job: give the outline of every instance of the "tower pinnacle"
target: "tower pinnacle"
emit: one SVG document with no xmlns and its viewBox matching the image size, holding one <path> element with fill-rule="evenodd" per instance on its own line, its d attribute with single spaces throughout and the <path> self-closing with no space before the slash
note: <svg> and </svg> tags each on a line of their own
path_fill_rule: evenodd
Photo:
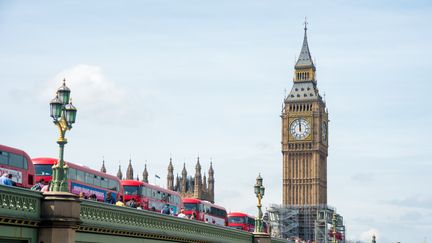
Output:
<svg viewBox="0 0 432 243">
<path fill-rule="evenodd" d="M 298 69 L 303 69 L 312 68 L 315 72 L 315 67 L 313 63 L 308 44 L 307 35 L 307 25 L 308 23 L 306 19 L 305 18 L 304 27 L 304 38 L 301 51 L 298 59 L 297 60 L 295 67 L 296 71 Z"/>
</svg>

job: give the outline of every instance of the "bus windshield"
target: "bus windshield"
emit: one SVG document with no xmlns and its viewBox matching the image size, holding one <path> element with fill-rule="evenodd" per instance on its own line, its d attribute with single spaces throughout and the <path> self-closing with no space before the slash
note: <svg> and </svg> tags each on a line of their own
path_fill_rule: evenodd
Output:
<svg viewBox="0 0 432 243">
<path fill-rule="evenodd" d="M 127 195 L 141 195 L 141 187 L 135 186 L 125 186 L 123 187 L 124 191 L 124 194 Z"/>
<path fill-rule="evenodd" d="M 231 216 L 228 218 L 228 222 L 231 223 L 237 223 L 241 224 L 246 223 L 245 217 L 234 216 Z"/>
<path fill-rule="evenodd" d="M 194 210 L 198 210 L 198 205 L 193 203 L 184 203 L 184 209 L 187 211 Z"/>
<path fill-rule="evenodd" d="M 36 164 L 34 165 L 35 169 L 36 175 L 49 176 L 53 175 L 52 174 L 52 165 L 46 164 L 47 165 L 41 164 Z"/>
</svg>

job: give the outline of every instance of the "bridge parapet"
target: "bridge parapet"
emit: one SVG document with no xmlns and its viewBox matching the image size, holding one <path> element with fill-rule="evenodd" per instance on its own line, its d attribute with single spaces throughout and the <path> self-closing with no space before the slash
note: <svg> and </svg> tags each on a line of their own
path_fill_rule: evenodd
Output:
<svg viewBox="0 0 432 243">
<path fill-rule="evenodd" d="M 230 242 L 249 243 L 253 242 L 253 235 L 250 233 L 233 229 L 182 218 L 129 208 L 121 207 L 90 201 L 82 201 L 80 216 L 82 223 L 76 231 L 80 232 L 97 233 L 144 238 L 147 238 L 179 242 L 217 242 L 226 243 Z"/>
<path fill-rule="evenodd" d="M 126 243 L 133 242 L 140 242 L 144 239 L 152 239 L 156 242 L 224 243 L 286 243 L 287 241 L 263 235 L 255 235 L 251 233 L 229 228 L 152 212 L 117 206 L 86 200 L 78 200 L 75 195 L 67 193 L 42 193 L 25 189 L 0 185 L 0 239 L 25 240 L 34 243 L 42 241 L 46 243 L 73 242 L 105 242 L 109 241 Z"/>
<path fill-rule="evenodd" d="M 39 222 L 40 222 L 42 194 L 40 192 L 14 187 L 0 185 L 0 223 L 5 224 L 27 226 L 34 227 L 38 226 Z"/>
</svg>

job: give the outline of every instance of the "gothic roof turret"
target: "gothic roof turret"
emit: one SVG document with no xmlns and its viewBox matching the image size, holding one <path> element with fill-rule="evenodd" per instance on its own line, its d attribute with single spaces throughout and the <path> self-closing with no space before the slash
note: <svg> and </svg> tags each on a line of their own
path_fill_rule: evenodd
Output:
<svg viewBox="0 0 432 243">
<path fill-rule="evenodd" d="M 212 166 L 212 162 L 210 162 L 210 167 L 208 172 L 209 178 L 212 177 L 213 177 L 214 173 L 213 167 Z"/>
<path fill-rule="evenodd" d="M 126 174 L 126 179 L 131 180 L 133 180 L 133 170 L 131 162 L 131 160 L 130 158 Z"/>
<path fill-rule="evenodd" d="M 203 190 L 207 190 L 207 180 L 206 182 L 207 178 L 205 173 L 204 172 L 203 180 L 202 185 L 203 183 Z"/>
<path fill-rule="evenodd" d="M 168 170 L 169 172 L 173 172 L 174 168 L 173 169 L 172 158 L 170 158 L 169 167 L 168 165 Z"/>
<path fill-rule="evenodd" d="M 195 166 L 196 170 L 196 171 L 200 171 L 201 169 L 200 160 L 199 159 L 199 155 L 197 158 L 196 168 Z"/>
<path fill-rule="evenodd" d="M 185 178 L 186 178 L 187 174 L 186 167 L 185 169 L 185 164 L 184 162 L 184 166 L 182 170 L 182 177 Z"/>
<path fill-rule="evenodd" d="M 123 175 L 121 171 L 121 165 L 119 165 L 119 168 L 117 173 L 117 177 L 121 180 L 123 179 Z"/>
<path fill-rule="evenodd" d="M 103 160 L 102 166 L 100 170 L 101 172 L 106 173 L 106 171 L 104 159 Z"/>
<path fill-rule="evenodd" d="M 305 20 L 304 34 L 304 38 L 302 48 L 298 59 L 295 65 L 295 69 L 312 68 L 315 70 L 315 66 L 314 66 L 311 55 L 309 50 L 307 38 L 307 23 Z"/>
<path fill-rule="evenodd" d="M 143 180 L 141 181 L 148 183 L 148 173 L 146 163 L 145 166 L 143 173 Z"/>
</svg>

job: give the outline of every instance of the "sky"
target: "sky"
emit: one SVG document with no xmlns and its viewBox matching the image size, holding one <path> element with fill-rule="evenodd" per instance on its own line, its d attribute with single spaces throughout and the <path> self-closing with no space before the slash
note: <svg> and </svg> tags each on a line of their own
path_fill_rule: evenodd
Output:
<svg viewBox="0 0 432 243">
<path fill-rule="evenodd" d="M 0 71 L 1 92 L 0 143 L 25 150 L 31 157 L 58 156 L 57 131 L 49 115 L 49 104 L 64 77 L 72 91 L 73 104 L 78 108 L 77 122 L 68 133 L 64 159 L 99 169 L 104 158 L 109 173 L 116 174 L 120 163 L 124 174 L 129 158 L 140 179 L 146 162 L 151 182 L 165 187 L 169 157 L 173 158 L 174 172 L 180 174 L 184 162 L 189 174 L 193 174 L 197 156 L 206 174 L 212 160 L 215 175 L 215 201 L 230 211 L 244 211 L 256 215 L 256 198 L 252 189 L 259 172 L 263 176 L 266 193 L 263 202 L 265 207 L 282 202 L 281 107 L 285 91 L 291 89 L 295 59 L 299 55 L 303 39 L 303 21 L 307 15 L 309 47 L 317 67 L 318 87 L 325 98 L 329 113 L 328 201 L 344 218 L 348 239 L 370 241 L 372 233 L 376 235 L 378 242 L 432 242 L 431 142 L 432 104 L 429 94 L 432 89 L 430 78 L 432 47 L 432 3 L 428 1 L 185 1 L 68 1 L 0 1 Z"/>
</svg>

